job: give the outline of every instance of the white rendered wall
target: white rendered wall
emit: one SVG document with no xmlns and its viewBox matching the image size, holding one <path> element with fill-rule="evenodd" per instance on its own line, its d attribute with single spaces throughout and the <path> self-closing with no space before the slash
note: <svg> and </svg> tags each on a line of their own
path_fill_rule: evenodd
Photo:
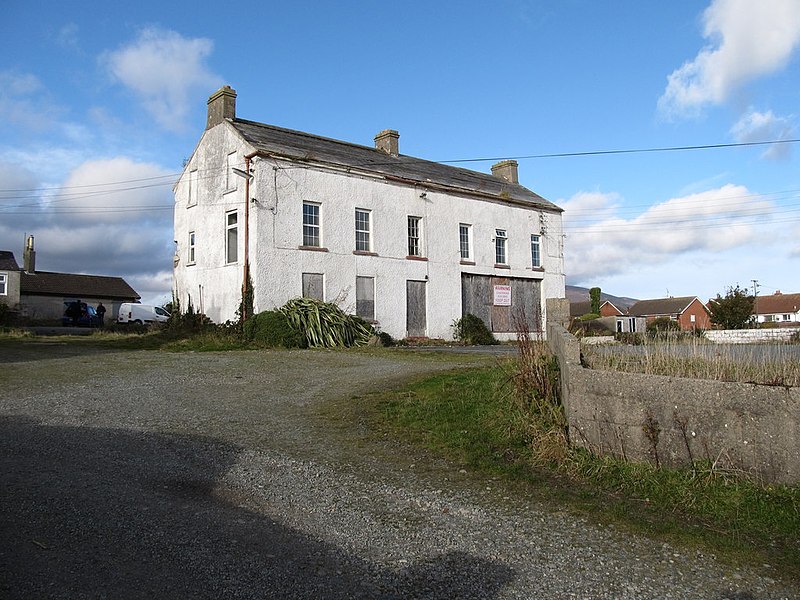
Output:
<svg viewBox="0 0 800 600">
<path fill-rule="evenodd" d="M 258 201 L 250 204 L 250 262 L 256 312 L 273 309 L 302 294 L 302 273 L 324 273 L 325 301 L 337 301 L 344 310 L 355 313 L 355 284 L 357 276 L 375 277 L 375 316 L 381 329 L 398 338 L 406 337 L 406 280 L 426 281 L 427 336 L 448 339 L 452 338 L 451 323 L 461 316 L 461 273 L 542 280 L 542 315 L 545 311 L 545 297 L 565 297 L 561 214 L 522 207 L 505 202 L 453 196 L 427 188 L 258 157 L 252 163 L 254 174 L 250 195 Z M 192 305 L 218 323 L 234 318 L 241 299 L 244 247 L 244 179 L 234 180 L 231 189 L 226 189 L 225 162 L 227 154 L 236 150 L 240 168 L 244 167 L 244 156 L 252 151 L 230 125 L 226 123 L 206 131 L 175 189 L 175 232 L 179 259 L 175 268 L 175 286 L 184 309 L 191 295 Z M 309 201 L 321 204 L 321 244 L 327 251 L 302 250 L 302 201 Z M 378 256 L 355 255 L 355 208 L 371 210 L 371 250 Z M 239 209 L 239 263 L 225 265 L 225 211 Z M 407 259 L 407 216 L 422 217 L 422 251 L 425 261 Z M 472 265 L 460 265 L 459 223 L 472 224 Z M 497 228 L 507 230 L 507 269 L 495 268 L 495 232 Z M 541 270 L 531 269 L 530 234 L 541 234 Z M 188 174 L 193 169 L 198 169 L 198 205 L 188 208 Z M 188 231 L 196 232 L 196 264 L 187 265 Z"/>
<path fill-rule="evenodd" d="M 244 224 L 244 178 L 226 176 L 226 158 L 228 153 L 236 151 L 238 168 L 244 168 L 245 144 L 232 127 L 226 123 L 205 132 L 175 188 L 175 202 L 174 223 L 177 263 L 174 270 L 174 286 L 183 311 L 191 304 L 196 312 L 202 312 L 217 323 L 235 319 L 240 302 L 243 278 Z M 226 212 L 238 210 L 238 262 L 226 264 Z M 196 206 L 189 206 L 189 173 L 196 168 L 198 189 Z M 195 232 L 195 264 L 188 263 L 188 240 L 190 230 Z"/>
</svg>

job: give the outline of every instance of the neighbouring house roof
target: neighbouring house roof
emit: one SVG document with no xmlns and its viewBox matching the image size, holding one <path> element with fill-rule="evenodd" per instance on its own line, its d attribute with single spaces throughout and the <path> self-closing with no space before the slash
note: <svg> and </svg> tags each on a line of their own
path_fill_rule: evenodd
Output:
<svg viewBox="0 0 800 600">
<path fill-rule="evenodd" d="M 753 310 L 761 314 L 780 314 L 797 313 L 800 309 L 800 294 L 779 294 L 781 293 L 768 296 L 758 296 L 756 305 Z"/>
<path fill-rule="evenodd" d="M 591 301 L 581 301 L 579 302 L 570 302 L 570 317 L 579 317 L 591 313 Z M 612 307 L 617 314 L 612 316 L 620 316 L 625 314 L 617 308 L 614 304 L 607 300 L 605 300 L 600 305 L 601 314 L 606 305 Z"/>
<path fill-rule="evenodd" d="M 20 269 L 15 259 L 13 252 L 7 251 L 0 251 L 0 270 L 9 271 L 19 271 Z"/>
<path fill-rule="evenodd" d="M 694 296 L 690 297 L 680 297 L 644 300 L 639 301 L 632 305 L 628 310 L 628 314 L 634 316 L 646 316 L 677 315 L 682 314 L 697 297 Z"/>
<path fill-rule="evenodd" d="M 433 188 L 438 187 L 461 194 L 465 193 L 528 205 L 553 211 L 562 212 L 561 208 L 521 185 L 508 182 L 498 177 L 461 168 L 403 155 L 393 156 L 378 149 L 236 118 L 230 121 L 234 127 L 258 152 L 295 161 L 319 163 L 325 163 L 355 171 L 376 173 L 385 177 Z"/>
<path fill-rule="evenodd" d="M 570 317 L 578 317 L 582 316 L 591 312 L 591 301 L 583 301 L 581 302 L 570 302 Z"/>
<path fill-rule="evenodd" d="M 120 277 L 44 272 L 38 272 L 32 273 L 22 272 L 19 291 L 24 295 L 54 295 L 68 297 L 82 297 L 105 298 L 125 300 L 137 300 L 141 297 Z"/>
</svg>

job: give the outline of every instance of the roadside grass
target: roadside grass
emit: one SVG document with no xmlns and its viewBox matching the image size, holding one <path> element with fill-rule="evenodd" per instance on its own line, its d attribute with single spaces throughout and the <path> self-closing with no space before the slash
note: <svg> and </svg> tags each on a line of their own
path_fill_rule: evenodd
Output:
<svg viewBox="0 0 800 600">
<path fill-rule="evenodd" d="M 548 460 L 537 444 L 530 417 L 514 397 L 512 380 L 516 363 L 511 360 L 494 367 L 447 372 L 412 383 L 402 389 L 351 399 L 347 407 L 337 406 L 362 422 L 366 419 L 375 439 L 390 432 L 401 441 L 435 453 L 485 475 L 502 479 L 510 486 L 519 486 L 520 493 L 551 506 L 559 506 L 583 517 L 725 558 L 733 564 L 771 565 L 780 576 L 800 580 L 800 487 L 762 486 L 734 474 L 721 472 L 704 463 L 691 470 L 670 470 L 593 455 L 583 449 L 569 448 L 560 460 Z"/>
<path fill-rule="evenodd" d="M 637 353 L 624 353 L 590 347 L 584 348 L 584 359 L 590 368 L 595 369 L 724 381 L 744 382 L 795 387 L 800 385 L 800 363 L 794 354 L 782 353 L 780 345 L 773 346 L 769 355 L 760 355 L 755 350 L 743 355 L 733 356 L 729 347 L 713 345 L 696 339 L 686 342 L 663 340 L 648 340 L 642 345 L 636 347 Z"/>
</svg>

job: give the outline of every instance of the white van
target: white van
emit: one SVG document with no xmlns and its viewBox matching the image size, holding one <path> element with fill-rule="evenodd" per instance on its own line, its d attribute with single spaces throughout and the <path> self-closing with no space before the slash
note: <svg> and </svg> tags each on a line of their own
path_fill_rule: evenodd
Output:
<svg viewBox="0 0 800 600">
<path fill-rule="evenodd" d="M 164 309 L 158 306 L 147 305 L 136 303 L 122 303 L 120 306 L 117 321 L 119 323 L 133 323 L 141 325 L 143 324 L 162 323 L 166 322 L 169 318 L 169 313 Z"/>
</svg>

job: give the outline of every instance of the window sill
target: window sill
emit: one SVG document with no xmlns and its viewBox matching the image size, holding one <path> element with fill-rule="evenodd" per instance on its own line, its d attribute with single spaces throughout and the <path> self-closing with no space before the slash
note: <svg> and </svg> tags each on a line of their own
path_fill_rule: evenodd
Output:
<svg viewBox="0 0 800 600">
<path fill-rule="evenodd" d="M 495 265 L 494 263 L 494 268 L 501 269 L 511 269 L 510 265 L 504 264 L 500 264 L 496 263 Z"/>
<path fill-rule="evenodd" d="M 474 266 L 477 264 L 473 261 L 465 260 L 461 260 L 460 263 L 460 265 L 469 266 Z"/>
<path fill-rule="evenodd" d="M 196 262 L 187 262 L 186 265 L 188 267 L 192 266 L 196 266 Z"/>
<path fill-rule="evenodd" d="M 530 271 L 531 270 L 535 272 L 543 272 L 545 271 L 544 267 L 530 267 Z"/>
<path fill-rule="evenodd" d="M 328 249 L 326 247 L 316 246 L 304 246 L 302 245 L 297 248 L 300 250 L 313 251 L 320 252 L 328 252 Z"/>
<path fill-rule="evenodd" d="M 413 256 L 409 255 L 405 257 L 407 260 L 422 261 L 428 261 L 428 258 L 420 256 Z"/>
<path fill-rule="evenodd" d="M 379 256 L 377 252 L 366 251 L 354 250 L 353 253 L 354 255 L 363 256 Z"/>
</svg>

